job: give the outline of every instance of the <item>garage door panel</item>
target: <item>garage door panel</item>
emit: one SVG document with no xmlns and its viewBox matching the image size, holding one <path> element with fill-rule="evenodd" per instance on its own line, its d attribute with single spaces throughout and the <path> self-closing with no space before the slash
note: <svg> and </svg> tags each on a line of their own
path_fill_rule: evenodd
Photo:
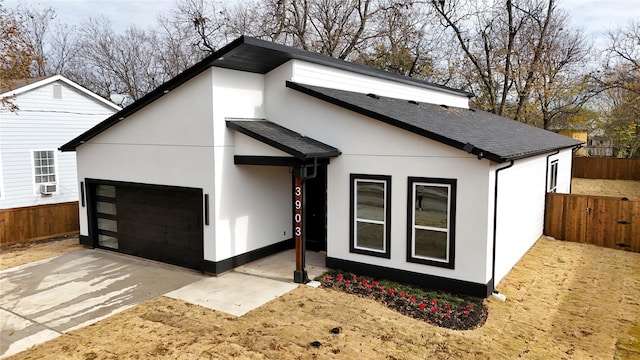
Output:
<svg viewBox="0 0 640 360">
<path fill-rule="evenodd" d="M 186 267 L 199 269 L 203 260 L 203 198 L 201 189 L 171 187 L 109 182 L 109 186 L 114 186 L 116 192 L 113 196 L 116 212 L 118 251 L 129 254 Z M 95 214 L 99 222 L 101 214 Z"/>
</svg>

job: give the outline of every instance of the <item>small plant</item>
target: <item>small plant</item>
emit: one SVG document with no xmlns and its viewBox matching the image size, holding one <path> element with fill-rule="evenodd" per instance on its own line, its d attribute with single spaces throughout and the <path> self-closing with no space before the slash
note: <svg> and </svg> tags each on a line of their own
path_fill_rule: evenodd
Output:
<svg viewBox="0 0 640 360">
<path fill-rule="evenodd" d="M 362 297 L 372 298 L 389 307 L 407 316 L 426 321 L 435 325 L 451 329 L 464 330 L 472 329 L 481 326 L 486 319 L 487 313 L 483 305 L 483 299 L 452 294 L 445 292 L 431 290 L 427 291 L 420 288 L 382 279 L 373 279 L 346 272 L 336 271 L 330 271 L 316 279 L 321 281 L 323 287 L 332 289 Z"/>
</svg>

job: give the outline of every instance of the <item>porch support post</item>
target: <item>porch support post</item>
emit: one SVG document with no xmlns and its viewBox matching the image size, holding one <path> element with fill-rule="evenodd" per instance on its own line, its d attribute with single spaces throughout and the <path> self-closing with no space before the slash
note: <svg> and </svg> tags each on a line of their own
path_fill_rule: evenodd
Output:
<svg viewBox="0 0 640 360">
<path fill-rule="evenodd" d="M 294 273 L 294 282 L 299 283 L 305 283 L 309 281 L 305 267 L 305 245 L 303 239 L 303 209 L 304 205 L 303 200 L 303 177 L 304 167 L 294 169 L 294 233 L 296 256 L 296 267 Z"/>
</svg>

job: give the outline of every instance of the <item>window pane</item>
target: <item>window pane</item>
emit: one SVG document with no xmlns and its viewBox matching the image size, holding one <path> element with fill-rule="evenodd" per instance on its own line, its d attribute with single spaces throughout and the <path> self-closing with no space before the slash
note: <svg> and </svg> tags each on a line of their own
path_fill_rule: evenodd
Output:
<svg viewBox="0 0 640 360">
<path fill-rule="evenodd" d="M 356 247 L 373 249 L 383 251 L 384 249 L 384 225 L 380 224 L 375 224 L 364 222 L 358 221 L 357 224 L 356 236 L 357 234 L 356 243 Z"/>
<path fill-rule="evenodd" d="M 97 196 L 101 196 L 115 198 L 115 186 L 105 185 L 98 185 L 96 191 Z"/>
<path fill-rule="evenodd" d="M 104 230 L 113 232 L 117 232 L 117 222 L 114 220 L 99 218 L 98 219 L 98 227 L 100 230 Z"/>
<path fill-rule="evenodd" d="M 415 256 L 434 258 L 446 260 L 447 244 L 447 232 L 443 232 L 427 230 L 415 229 Z"/>
<path fill-rule="evenodd" d="M 357 191 L 357 210 L 356 217 L 360 219 L 367 219 L 371 220 L 384 221 L 384 183 L 375 182 L 356 181 Z"/>
<path fill-rule="evenodd" d="M 448 187 L 420 185 L 415 184 L 415 191 L 416 198 L 415 209 L 415 225 L 447 229 L 448 227 Z"/>
<path fill-rule="evenodd" d="M 99 234 L 98 239 L 99 245 L 105 247 L 114 249 L 118 249 L 118 240 L 116 237 Z"/>
<path fill-rule="evenodd" d="M 116 215 L 116 205 L 112 203 L 98 201 L 97 204 L 97 212 L 100 213 L 105 214 Z"/>
</svg>

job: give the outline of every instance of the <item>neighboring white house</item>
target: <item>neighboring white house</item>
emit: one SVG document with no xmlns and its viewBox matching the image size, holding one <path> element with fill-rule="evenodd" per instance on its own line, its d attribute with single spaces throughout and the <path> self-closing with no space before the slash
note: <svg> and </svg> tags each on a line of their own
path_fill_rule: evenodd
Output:
<svg viewBox="0 0 640 360">
<path fill-rule="evenodd" d="M 303 247 L 326 251 L 327 266 L 452 291 L 487 296 L 542 234 L 546 191 L 569 192 L 573 149 L 579 141 L 468 107 L 469 93 L 252 38 L 241 37 L 103 122 L 62 146 L 61 151 L 77 151 L 79 186 L 87 197 L 80 210 L 81 243 L 216 273 L 272 253 L 296 245 L 298 266 L 293 276 L 298 283 L 305 280 Z"/>
<path fill-rule="evenodd" d="M 51 77 L 19 82 L 14 89 L 0 89 L 0 98 L 5 98 L 18 108 L 11 112 L 7 107 L 0 108 L 0 211 L 11 209 L 58 204 L 67 204 L 78 201 L 78 192 L 75 153 L 61 153 L 57 150 L 60 145 L 90 128 L 121 109 L 117 106 L 62 76 L 57 75 Z M 15 219 L 12 224 L 2 224 L 6 227 L 13 226 L 21 222 Z M 17 239 L 2 239 L 8 241 Z"/>
</svg>

